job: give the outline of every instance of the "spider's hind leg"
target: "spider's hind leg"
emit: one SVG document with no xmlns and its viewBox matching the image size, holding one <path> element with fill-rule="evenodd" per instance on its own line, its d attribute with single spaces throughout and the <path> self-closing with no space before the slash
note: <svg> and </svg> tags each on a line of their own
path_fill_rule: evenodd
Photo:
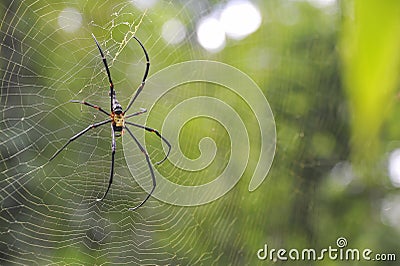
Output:
<svg viewBox="0 0 400 266">
<path fill-rule="evenodd" d="M 163 137 L 159 131 L 153 128 L 152 128 L 138 124 L 126 121 L 126 125 L 127 124 L 140 128 L 141 128 L 147 131 L 155 134 L 168 146 L 168 150 L 167 153 L 164 158 L 160 161 L 155 163 L 157 165 L 158 165 L 164 162 L 168 157 L 170 153 L 171 149 L 171 145 L 167 139 Z"/>
<path fill-rule="evenodd" d="M 146 150 L 130 130 L 128 127 L 124 127 L 135 142 L 145 157 L 146 161 L 148 165 L 152 181 L 152 188 L 149 193 L 143 201 L 138 205 L 132 208 L 130 208 L 128 209 L 132 211 L 135 210 L 141 207 L 150 197 L 154 191 L 156 187 L 156 181 L 153 169 L 151 163 L 150 158 Z"/>
<path fill-rule="evenodd" d="M 103 196 L 101 198 L 97 198 L 96 201 L 101 201 L 105 198 L 109 191 L 112 184 L 114 173 L 115 155 L 116 147 L 115 134 L 113 125 L 111 125 L 112 139 L 112 151 L 111 156 L 112 156 L 111 160 L 111 164 L 109 181 L 107 189 Z"/>
</svg>

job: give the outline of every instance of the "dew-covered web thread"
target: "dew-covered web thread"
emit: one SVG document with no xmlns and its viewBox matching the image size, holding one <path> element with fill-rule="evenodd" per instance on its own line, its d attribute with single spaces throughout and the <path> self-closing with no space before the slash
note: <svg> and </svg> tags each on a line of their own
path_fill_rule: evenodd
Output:
<svg viewBox="0 0 400 266">
<path fill-rule="evenodd" d="M 152 197 L 144 206 L 133 213 L 127 209 L 142 202 L 151 186 L 151 176 L 143 155 L 135 145 L 124 146 L 121 138 L 117 139 L 114 180 L 107 197 L 100 203 L 95 199 L 101 197 L 107 188 L 111 161 L 111 135 L 110 124 L 92 130 L 74 141 L 53 160 L 48 159 L 75 134 L 92 124 L 108 118 L 96 109 L 68 101 L 81 99 L 109 110 L 109 86 L 104 66 L 91 34 L 95 34 L 107 57 L 118 100 L 125 108 L 140 84 L 145 68 L 146 60 L 140 47 L 132 37 L 137 36 L 147 49 L 151 60 L 150 75 L 172 64 L 195 59 L 219 60 L 222 55 L 209 53 L 197 45 L 195 29 L 198 18 L 212 12 L 213 5 L 208 1 L 158 1 L 156 7 L 140 9 L 135 3 L 141 1 L 108 1 L 73 3 L 65 1 L 10 1 L 0 4 L 0 97 L 0 258 L 1 264 L 25 264 L 76 263 L 84 265 L 113 264 L 183 265 L 231 263 L 240 264 L 253 261 L 261 232 L 242 228 L 262 228 L 271 216 L 264 211 L 274 204 L 273 198 L 282 193 L 290 194 L 288 201 L 296 201 L 296 195 L 304 196 L 303 192 L 280 191 L 277 180 L 263 186 L 264 191 L 249 193 L 247 189 L 260 152 L 258 147 L 261 133 L 256 129 L 257 120 L 242 95 L 238 95 L 217 84 L 184 84 L 161 96 L 156 104 L 143 101 L 140 96 L 132 107 L 130 113 L 153 107 L 150 114 L 128 120 L 161 130 L 165 115 L 177 105 L 189 98 L 199 96 L 216 97 L 231 105 L 238 113 L 246 126 L 251 142 L 249 163 L 239 184 L 223 197 L 209 204 L 195 207 L 184 207 L 167 204 Z M 235 144 L 229 141 L 229 133 L 223 125 L 209 117 L 200 116 L 189 121 L 178 130 L 179 140 L 172 148 L 172 155 L 179 149 L 193 160 L 202 154 L 198 144 L 206 137 L 212 138 L 218 148 L 214 159 L 210 165 L 200 171 L 189 171 L 181 169 L 169 161 L 156 165 L 164 156 L 161 140 L 151 133 L 147 133 L 145 146 L 151 158 L 154 169 L 173 182 L 185 186 L 205 184 L 225 168 Z M 240 57 L 225 55 L 232 63 L 249 70 L 249 75 L 264 77 L 256 80 L 274 103 L 272 107 L 281 115 L 281 121 L 303 124 L 304 129 L 326 125 L 326 120 L 299 122 L 295 116 L 306 109 L 307 103 L 292 110 L 292 104 L 286 94 L 311 94 L 301 82 L 291 82 L 290 69 L 277 79 L 275 88 L 265 85 L 273 79 L 274 69 L 263 75 L 254 59 L 265 56 L 264 52 L 249 49 L 264 40 L 264 35 L 244 43 L 246 54 Z M 290 183 L 295 178 L 294 186 L 304 186 L 299 173 L 321 163 L 305 153 L 293 161 L 291 143 L 303 135 L 289 125 L 282 134 L 283 147 L 277 160 L 283 161 L 290 159 L 291 163 L 273 171 L 284 171 Z M 186 22 L 187 33 L 183 42 L 169 46 L 161 37 L 162 22 L 173 18 Z M 322 88 L 315 96 L 334 101 L 333 93 Z M 296 61 L 291 56 L 267 59 L 281 64 Z M 138 164 L 134 178 L 127 166 L 127 160 Z M 281 38 L 279 34 L 270 36 L 269 45 L 275 46 Z M 228 45 L 234 52 L 239 46 L 239 41 L 232 41 Z M 255 204 L 264 203 L 264 210 L 254 209 Z M 143 189 L 134 179 L 146 180 Z M 141 95 L 152 95 L 146 86 Z M 141 135 L 140 129 L 131 127 L 133 133 Z M 300 220 L 304 215 L 295 213 L 294 218 Z M 124 134 L 130 144 L 129 134 Z"/>
</svg>

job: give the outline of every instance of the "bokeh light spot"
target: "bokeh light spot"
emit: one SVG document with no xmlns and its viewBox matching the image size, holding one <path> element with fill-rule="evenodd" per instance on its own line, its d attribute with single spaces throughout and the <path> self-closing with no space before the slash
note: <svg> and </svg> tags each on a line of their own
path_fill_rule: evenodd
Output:
<svg viewBox="0 0 400 266">
<path fill-rule="evenodd" d="M 132 0 L 131 3 L 139 9 L 143 11 L 147 9 L 151 8 L 159 1 L 157 0 Z"/>
<path fill-rule="evenodd" d="M 242 39 L 254 32 L 259 28 L 261 24 L 262 18 L 261 14 L 257 7 L 250 2 L 246 0 L 233 0 L 228 3 L 221 13 L 220 20 L 228 37 L 235 39 Z"/>
<path fill-rule="evenodd" d="M 223 49 L 225 45 L 225 32 L 222 25 L 219 20 L 213 17 L 206 17 L 201 20 L 198 25 L 197 30 L 197 37 L 200 44 L 203 47 L 208 51 L 217 52 Z"/>
<path fill-rule="evenodd" d="M 60 27 L 61 28 L 65 31 L 70 33 L 74 32 L 80 28 L 82 24 L 82 16 L 80 12 L 77 9 L 68 7 L 68 8 L 63 9 L 60 13 L 58 19 L 58 23 Z"/>
<path fill-rule="evenodd" d="M 390 154 L 389 159 L 389 176 L 394 187 L 400 187 L 400 149 L 396 149 Z"/>
<path fill-rule="evenodd" d="M 169 20 L 163 24 L 162 29 L 162 36 L 165 41 L 169 44 L 178 44 L 182 42 L 185 39 L 186 35 L 186 28 L 180 20 L 176 19 L 171 19 Z"/>
</svg>

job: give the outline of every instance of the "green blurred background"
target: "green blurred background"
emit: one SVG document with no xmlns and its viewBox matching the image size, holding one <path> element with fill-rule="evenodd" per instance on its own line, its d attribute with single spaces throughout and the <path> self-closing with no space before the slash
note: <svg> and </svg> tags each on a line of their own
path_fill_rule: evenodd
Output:
<svg viewBox="0 0 400 266">
<path fill-rule="evenodd" d="M 166 1 L 3 1 L 0 5 L 1 126 L 0 131 L 0 264 L 76 264 L 87 265 L 110 264 L 230 265 L 285 264 L 289 262 L 258 260 L 257 251 L 262 247 L 292 249 L 336 247 L 336 239 L 346 237 L 349 248 L 370 249 L 375 253 L 395 254 L 399 261 L 400 211 L 400 127 L 396 116 L 400 112 L 398 88 L 400 33 L 400 1 L 322 1 L 324 0 L 250 1 L 262 18 L 255 31 L 239 38 L 224 35 L 220 46 L 208 51 L 200 41 L 199 28 L 205 17 L 218 18 L 224 8 L 239 1 Z M 196 207 L 177 207 L 152 199 L 136 212 L 126 210 L 144 198 L 145 192 L 134 182 L 125 162 L 122 142 L 118 140 L 114 184 L 106 200 L 100 205 L 93 202 L 107 186 L 110 160 L 110 129 L 106 127 L 89 133 L 72 144 L 56 159 L 48 164 L 48 158 L 76 132 L 103 118 L 94 110 L 67 102 L 72 99 L 84 100 L 108 107 L 108 84 L 102 64 L 91 35 L 93 31 L 108 56 L 119 101 L 125 106 L 141 80 L 145 63 L 139 46 L 130 38 L 133 31 L 142 40 L 151 57 L 151 74 L 170 65 L 188 60 L 209 59 L 232 65 L 247 74 L 260 86 L 274 113 L 277 131 L 277 150 L 271 170 L 261 187 L 250 194 L 247 189 L 259 154 L 259 133 L 254 115 L 241 98 L 211 84 L 186 84 L 165 95 L 156 106 L 157 114 L 149 117 L 151 127 L 160 128 L 165 114 L 181 101 L 199 95 L 213 96 L 226 101 L 239 112 L 248 130 L 251 142 L 251 160 L 241 180 L 228 194 L 212 203 Z M 199 156 L 198 142 L 203 137 L 212 137 L 218 147 L 216 158 L 204 171 L 188 173 L 168 162 L 156 168 L 175 183 L 186 185 L 207 183 L 226 166 L 230 150 L 229 133 L 214 120 L 203 118 L 192 120 L 183 127 L 179 139 L 180 148 L 191 159 Z M 290 261 L 295 265 L 363 265 L 365 261 L 328 260 L 321 261 Z M 162 158 L 159 139 L 149 136 L 147 147 L 154 163 Z M 173 38 L 165 25 L 172 20 L 182 32 Z M 398 265 L 395 261 L 369 261 L 368 265 Z M 135 108 L 150 106 L 139 99 Z M 134 159 L 142 160 L 140 152 L 133 150 Z M 143 168 L 143 176 L 148 177 L 148 169 Z M 243 16 L 236 19 L 244 24 Z"/>
</svg>

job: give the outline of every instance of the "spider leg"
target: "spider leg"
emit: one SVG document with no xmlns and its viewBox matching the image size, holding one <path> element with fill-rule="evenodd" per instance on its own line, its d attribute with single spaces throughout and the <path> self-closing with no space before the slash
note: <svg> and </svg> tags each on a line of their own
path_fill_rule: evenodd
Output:
<svg viewBox="0 0 400 266">
<path fill-rule="evenodd" d="M 147 112 L 148 111 L 144 108 L 140 108 L 141 110 L 132 114 L 125 116 L 125 119 L 129 119 L 128 118 L 143 114 Z"/>
<path fill-rule="evenodd" d="M 144 82 L 146 79 L 149 72 L 150 62 L 150 60 L 147 52 L 144 46 L 138 38 L 134 36 L 133 38 L 138 42 L 142 49 L 145 55 L 146 59 L 146 68 L 142 81 Z"/>
<path fill-rule="evenodd" d="M 111 74 L 108 66 L 106 58 L 98 42 L 93 33 L 92 32 L 92 37 L 93 37 L 97 47 L 99 51 L 103 62 L 107 73 L 108 78 L 110 85 L 110 95 L 111 107 L 111 111 L 113 108 L 113 97 L 115 93 L 114 90 L 114 86 L 111 78 Z"/>
<path fill-rule="evenodd" d="M 141 84 L 138 88 L 134 96 L 128 105 L 124 113 L 126 113 L 130 108 L 143 89 L 145 85 L 146 80 L 149 72 L 150 64 L 150 60 L 147 52 L 144 46 L 139 39 L 134 36 L 133 38 L 138 42 L 142 49 L 145 55 L 146 59 L 146 67 L 144 75 L 142 79 L 142 83 Z"/>
<path fill-rule="evenodd" d="M 150 172 L 152 180 L 153 185 L 151 191 L 141 203 L 135 207 L 128 209 L 132 211 L 137 209 L 143 205 L 150 197 L 154 191 L 156 186 L 156 181 L 154 173 L 149 156 L 147 152 L 134 135 L 129 128 L 125 126 L 125 128 L 136 143 L 139 148 L 144 155 L 146 159 Z"/>
<path fill-rule="evenodd" d="M 110 174 L 109 183 L 106 191 L 102 197 L 101 198 L 97 198 L 96 201 L 102 201 L 106 196 L 110 189 L 113 179 L 114 171 L 115 153 L 116 147 L 115 134 L 114 130 L 113 125 L 111 125 L 112 143 L 112 151 L 111 156 L 112 154 L 111 165 Z"/>
<path fill-rule="evenodd" d="M 77 103 L 89 106 L 96 109 L 105 114 L 109 116 L 110 116 L 110 114 L 104 110 L 102 108 L 98 106 L 85 101 L 74 100 L 70 100 L 70 102 L 75 103 Z"/>
<path fill-rule="evenodd" d="M 60 149 L 49 159 L 49 161 L 53 160 L 61 151 L 65 149 L 67 145 L 78 138 L 83 135 L 91 129 L 95 128 L 108 123 L 113 122 L 111 121 L 113 120 L 109 119 L 107 120 L 90 125 L 86 128 L 69 139 L 69 141 Z"/>
<path fill-rule="evenodd" d="M 149 132 L 155 133 L 160 139 L 164 141 L 164 142 L 168 147 L 168 151 L 165 157 L 160 161 L 156 163 L 158 165 L 162 163 L 166 160 L 170 153 L 171 149 L 171 145 L 166 138 L 165 138 L 155 129 L 141 125 L 134 123 L 126 121 L 125 122 L 125 123 L 136 127 L 144 129 Z"/>
</svg>

